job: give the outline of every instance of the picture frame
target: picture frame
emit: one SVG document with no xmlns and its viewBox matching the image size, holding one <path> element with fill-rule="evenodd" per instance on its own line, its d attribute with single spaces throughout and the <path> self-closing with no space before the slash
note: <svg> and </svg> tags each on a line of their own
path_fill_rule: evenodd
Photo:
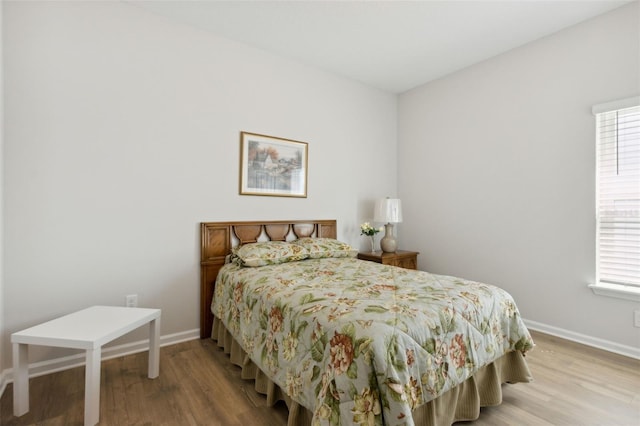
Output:
<svg viewBox="0 0 640 426">
<path fill-rule="evenodd" d="M 308 144 L 304 142 L 272 136 L 242 131 L 240 137 L 240 195 L 251 195 L 293 197 L 307 198 L 308 158 Z"/>
</svg>

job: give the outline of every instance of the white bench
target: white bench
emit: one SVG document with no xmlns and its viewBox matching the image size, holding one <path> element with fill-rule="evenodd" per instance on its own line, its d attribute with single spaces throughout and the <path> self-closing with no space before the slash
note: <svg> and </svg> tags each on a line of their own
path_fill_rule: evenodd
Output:
<svg viewBox="0 0 640 426">
<path fill-rule="evenodd" d="M 13 354 L 14 398 L 13 403 L 14 415 L 21 416 L 29 411 L 28 344 L 80 349 L 86 350 L 85 383 L 85 409 L 84 424 L 92 426 L 99 422 L 101 346 L 131 331 L 148 323 L 150 325 L 149 342 L 148 377 L 155 378 L 159 376 L 159 342 L 161 309 L 153 309 L 107 306 L 94 306 L 44 323 L 12 334 Z"/>
</svg>

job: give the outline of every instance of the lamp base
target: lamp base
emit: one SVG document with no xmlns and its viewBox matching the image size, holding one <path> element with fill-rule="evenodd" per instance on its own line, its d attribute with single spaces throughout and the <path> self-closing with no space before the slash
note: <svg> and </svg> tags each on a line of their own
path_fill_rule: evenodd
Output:
<svg viewBox="0 0 640 426">
<path fill-rule="evenodd" d="M 385 235 L 380 241 L 381 250 L 386 253 L 397 252 L 397 242 L 393 235 L 393 224 L 389 223 L 385 225 Z"/>
</svg>

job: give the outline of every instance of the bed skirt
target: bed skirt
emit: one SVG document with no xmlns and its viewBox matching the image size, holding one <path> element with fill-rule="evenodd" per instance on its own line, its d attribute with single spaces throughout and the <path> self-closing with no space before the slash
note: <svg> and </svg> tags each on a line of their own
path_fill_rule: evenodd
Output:
<svg viewBox="0 0 640 426">
<path fill-rule="evenodd" d="M 500 405 L 502 401 L 502 383 L 530 382 L 533 378 L 521 352 L 514 351 L 506 354 L 492 363 L 483 367 L 467 380 L 439 397 L 415 409 L 412 413 L 415 425 L 436 426 L 450 425 L 457 421 L 472 421 L 479 417 L 480 407 Z M 212 337 L 230 358 L 231 363 L 241 367 L 241 379 L 255 380 L 255 390 L 266 396 L 267 405 L 272 406 L 279 401 L 284 401 L 289 411 L 288 426 L 309 426 L 312 422 L 312 412 L 290 398 L 255 365 L 219 319 L 214 317 Z"/>
</svg>

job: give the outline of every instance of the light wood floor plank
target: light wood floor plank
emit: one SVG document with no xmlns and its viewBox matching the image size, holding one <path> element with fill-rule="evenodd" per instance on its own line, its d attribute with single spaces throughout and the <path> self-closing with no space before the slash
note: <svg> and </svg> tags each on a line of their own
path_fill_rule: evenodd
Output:
<svg viewBox="0 0 640 426">
<path fill-rule="evenodd" d="M 100 425 L 124 425 L 147 426 L 151 425 L 236 426 L 256 425 L 285 426 L 287 417 L 286 407 L 280 402 L 273 408 L 266 407 L 265 398 L 253 390 L 253 381 L 241 380 L 239 368 L 230 364 L 228 358 L 213 341 L 206 339 L 181 343 L 161 349 L 160 377 L 153 380 L 147 379 L 147 353 L 142 353 L 102 362 Z M 474 422 L 461 422 L 460 425 L 486 426 L 597 426 L 640 426 L 640 361 L 592 348 L 551 336 L 533 332 L 536 348 L 526 356 L 534 378 L 530 384 L 503 385 L 503 402 L 500 406 L 483 408 L 479 419 Z M 84 405 L 84 368 L 76 368 L 36 378 L 30 380 L 30 412 L 18 419 L 12 415 L 12 384 L 7 387 L 0 401 L 0 424 L 10 426 L 34 425 L 53 426 L 82 425 Z"/>
</svg>

